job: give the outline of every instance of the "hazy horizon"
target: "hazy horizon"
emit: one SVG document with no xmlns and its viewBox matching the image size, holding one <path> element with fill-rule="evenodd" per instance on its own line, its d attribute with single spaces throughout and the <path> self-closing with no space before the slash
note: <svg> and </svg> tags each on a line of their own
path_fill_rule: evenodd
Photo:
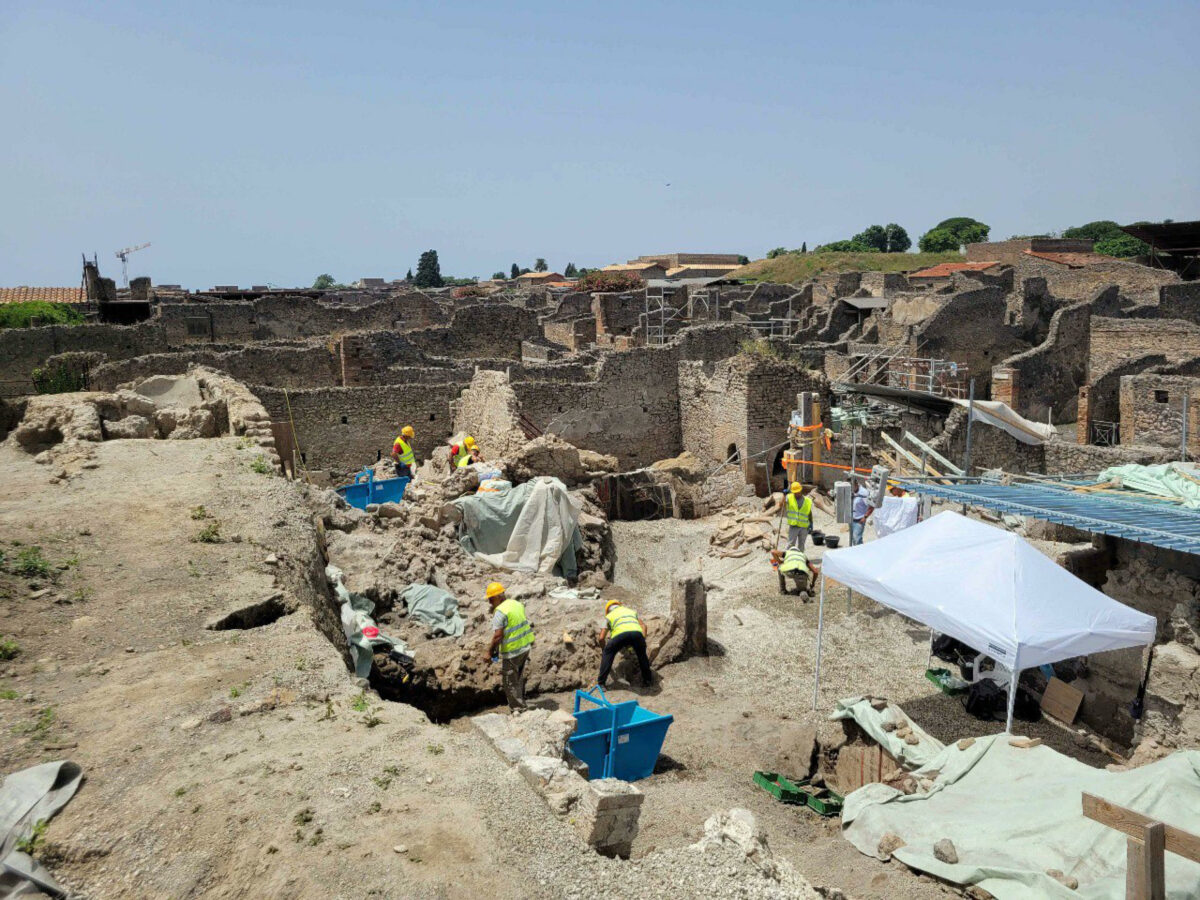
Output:
<svg viewBox="0 0 1200 900">
<path fill-rule="evenodd" d="M 341 280 L 402 277 L 424 249 L 438 249 L 444 274 L 481 277 L 544 257 L 551 268 L 598 266 L 654 252 L 731 252 L 758 258 L 774 246 L 800 247 L 848 237 L 871 223 L 899 222 L 914 241 L 940 219 L 965 214 L 990 224 L 992 239 L 1061 229 L 1094 220 L 1200 219 L 1200 114 L 1192 95 L 1200 77 L 1200 4 L 1180 2 L 1016 4 L 976 9 L 946 3 L 825 5 L 761 2 L 731 10 L 677 3 L 459 4 L 449 7 L 383 2 L 187 5 L 16 0 L 0 9 L 0 97 L 11 125 L 0 153 L 0 184 L 8 213 L 0 223 L 0 286 L 77 284 L 81 253 L 98 253 L 102 272 L 120 280 L 116 249 L 149 241 L 153 246 L 130 257 L 130 274 L 201 289 L 217 284 L 303 286 L 325 271 Z"/>
</svg>

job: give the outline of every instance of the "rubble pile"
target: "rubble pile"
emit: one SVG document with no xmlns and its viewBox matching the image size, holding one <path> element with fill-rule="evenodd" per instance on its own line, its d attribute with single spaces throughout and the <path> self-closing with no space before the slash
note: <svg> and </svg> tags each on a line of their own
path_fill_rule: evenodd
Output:
<svg viewBox="0 0 1200 900">
<path fill-rule="evenodd" d="M 508 596 L 523 603 L 538 636 L 526 671 L 529 694 L 567 690 L 594 685 L 601 654 L 595 638 L 603 624 L 603 603 L 612 596 L 635 605 L 636 600 L 608 581 L 614 560 L 610 527 L 589 486 L 570 492 L 580 509 L 579 523 L 584 545 L 577 558 L 580 574 L 578 586 L 551 575 L 516 573 L 498 570 L 468 554 L 460 543 L 452 501 L 478 488 L 478 467 L 469 467 L 444 476 L 420 478 L 410 485 L 402 502 L 354 509 L 332 490 L 308 488 L 309 502 L 324 525 L 328 560 L 345 574 L 345 587 L 375 602 L 375 617 L 382 631 L 405 642 L 415 663 L 411 667 L 381 651 L 376 653 L 370 681 L 383 698 L 411 703 L 440 720 L 502 700 L 499 666 L 488 657 L 487 649 L 492 635 L 490 607 L 485 598 L 486 583 L 497 579 L 505 585 Z M 400 595 L 411 585 L 435 585 L 455 597 L 465 628 L 461 636 L 438 635 L 427 625 L 410 617 Z M 643 614 L 650 658 L 659 665 L 684 655 L 684 631 L 676 618 Z M 621 659 L 613 672 L 618 679 L 633 675 L 635 661 Z M 512 463 L 493 462 L 486 467 L 506 475 L 515 470 Z M 545 444 L 560 461 L 564 455 L 554 441 Z M 376 468 L 379 477 L 392 477 L 386 462 Z"/>
</svg>

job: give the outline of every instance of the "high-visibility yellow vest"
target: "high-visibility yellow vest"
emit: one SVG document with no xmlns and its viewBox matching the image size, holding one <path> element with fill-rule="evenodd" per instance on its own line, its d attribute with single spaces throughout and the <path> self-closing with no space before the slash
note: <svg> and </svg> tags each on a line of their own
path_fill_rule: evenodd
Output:
<svg viewBox="0 0 1200 900">
<path fill-rule="evenodd" d="M 459 453 L 454 458 L 454 463 L 456 467 L 465 467 L 470 464 L 471 458 L 469 449 L 464 446 L 466 445 L 460 445 Z"/>
<path fill-rule="evenodd" d="M 613 607 L 607 612 L 605 617 L 608 623 L 609 637 L 615 637 L 626 632 L 634 631 L 644 634 L 644 630 L 638 620 L 636 612 L 624 606 L 618 605 Z"/>
<path fill-rule="evenodd" d="M 398 461 L 402 464 L 411 466 L 415 465 L 415 456 L 411 446 L 404 441 L 402 437 L 397 437 L 394 443 L 393 450 L 399 450 Z"/>
<path fill-rule="evenodd" d="M 787 521 L 789 526 L 808 528 L 811 524 L 812 497 L 805 497 L 802 504 L 797 502 L 795 493 L 789 493 L 786 502 L 786 509 Z"/>
<path fill-rule="evenodd" d="M 801 550 L 794 548 L 789 548 L 785 554 L 784 560 L 779 569 L 780 573 L 787 573 L 793 571 L 802 571 L 808 573 L 809 571 L 805 554 Z"/>
<path fill-rule="evenodd" d="M 514 656 L 534 643 L 535 638 L 531 624 L 527 621 L 524 605 L 514 599 L 507 599 L 498 605 L 497 610 L 505 614 L 506 622 L 501 643 L 499 649 L 501 656 Z"/>
</svg>

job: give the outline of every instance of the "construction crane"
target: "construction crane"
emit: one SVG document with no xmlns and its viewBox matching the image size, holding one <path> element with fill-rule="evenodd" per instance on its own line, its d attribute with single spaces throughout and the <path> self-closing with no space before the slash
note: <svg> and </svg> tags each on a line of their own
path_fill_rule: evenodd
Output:
<svg viewBox="0 0 1200 900">
<path fill-rule="evenodd" d="M 128 288 L 129 282 L 127 272 L 127 259 L 130 254 L 150 246 L 150 241 L 139 245 L 129 247 L 116 251 L 115 255 L 121 260 L 124 286 Z"/>
</svg>

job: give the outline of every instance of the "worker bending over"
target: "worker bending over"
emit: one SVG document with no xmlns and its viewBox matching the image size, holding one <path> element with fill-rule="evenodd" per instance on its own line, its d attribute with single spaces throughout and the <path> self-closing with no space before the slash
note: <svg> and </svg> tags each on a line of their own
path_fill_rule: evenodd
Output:
<svg viewBox="0 0 1200 900">
<path fill-rule="evenodd" d="M 473 437 L 467 435 L 461 444 L 455 444 L 451 446 L 450 468 L 452 473 L 455 469 L 464 468 L 474 462 L 481 462 L 483 458 Z"/>
<path fill-rule="evenodd" d="M 498 582 L 491 582 L 486 589 L 486 596 L 493 613 L 493 635 L 485 657 L 490 660 L 499 655 L 502 671 L 502 683 L 509 708 L 513 711 L 528 709 L 525 699 L 525 669 L 535 637 L 531 623 L 527 619 L 524 606 L 518 601 L 506 598 L 504 586 Z"/>
<path fill-rule="evenodd" d="M 780 594 L 788 594 L 786 579 L 791 578 L 796 593 L 806 602 L 810 599 L 808 591 L 810 585 L 820 573 L 815 562 L 810 563 L 806 555 L 801 549 L 789 546 L 786 551 L 772 550 L 772 564 L 776 569 L 779 581 Z"/>
<path fill-rule="evenodd" d="M 616 600 L 609 600 L 605 606 L 606 626 L 598 633 L 598 643 L 603 647 L 601 663 L 597 681 L 600 687 L 604 687 L 617 653 L 624 648 L 631 648 L 637 656 L 644 687 L 652 686 L 653 675 L 647 650 L 645 626 L 637 612 L 621 604 Z"/>
<path fill-rule="evenodd" d="M 391 456 L 395 464 L 396 477 L 404 477 L 413 478 L 415 473 L 415 455 L 411 445 L 415 435 L 414 429 L 410 425 L 406 425 L 402 428 L 400 436 L 396 437 L 392 447 Z"/>
<path fill-rule="evenodd" d="M 786 516 L 788 524 L 788 531 L 787 548 L 796 548 L 803 552 L 812 529 L 813 502 L 811 495 L 804 495 L 803 486 L 798 482 L 793 482 L 785 501 Z"/>
</svg>

